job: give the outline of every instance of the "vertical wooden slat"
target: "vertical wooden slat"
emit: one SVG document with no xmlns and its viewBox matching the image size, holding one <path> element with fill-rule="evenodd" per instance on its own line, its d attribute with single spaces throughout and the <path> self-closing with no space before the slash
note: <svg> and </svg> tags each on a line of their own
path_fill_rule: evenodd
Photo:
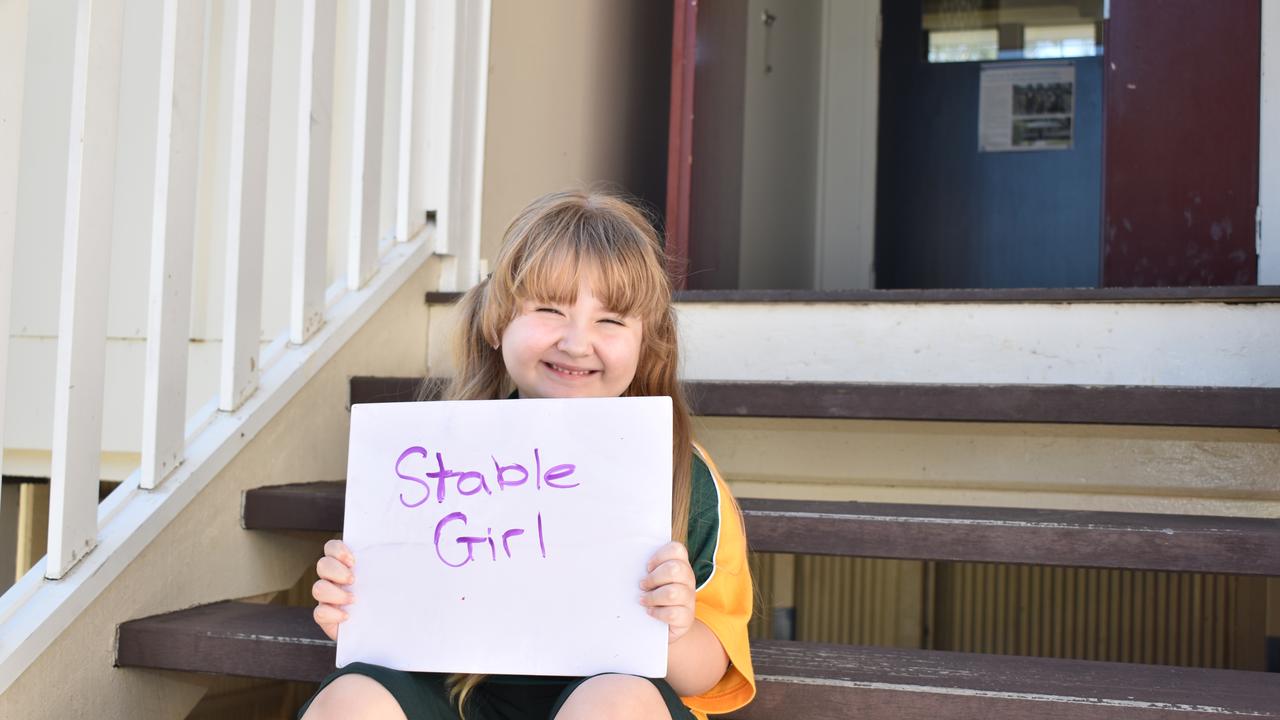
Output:
<svg viewBox="0 0 1280 720">
<path fill-rule="evenodd" d="M 364 286 L 376 271 L 380 236 L 384 118 L 386 96 L 386 54 L 385 49 L 388 27 L 387 0 L 370 0 L 367 63 L 367 75 L 364 130 L 364 143 L 359 238 L 349 248 L 348 271 L 348 287 L 353 290 Z"/>
<path fill-rule="evenodd" d="M 224 295 L 222 365 L 219 409 L 234 412 L 256 390 L 261 327 L 263 237 L 265 224 L 266 146 L 268 119 L 273 3 L 238 1 L 220 6 L 225 14 L 223 61 L 224 104 L 220 121 L 228 126 L 228 142 L 224 147 L 230 156 L 227 184 L 227 232 Z"/>
<path fill-rule="evenodd" d="M 881 561 L 859 558 L 857 564 L 846 564 L 844 576 L 845 587 L 850 588 L 859 585 L 863 586 L 863 596 L 862 611 L 857 620 L 857 627 L 849 629 L 850 634 L 856 636 L 854 641 L 862 644 L 879 642 L 878 622 L 880 606 L 878 600 L 884 586 L 884 576 L 885 564 Z M 850 622 L 853 618 L 847 618 L 846 623 Z"/>
<path fill-rule="evenodd" d="M 448 237 L 448 249 L 452 254 L 451 262 L 442 263 L 441 289 L 465 289 L 478 280 L 480 236 L 480 202 L 483 180 L 484 141 L 490 2 L 486 0 L 471 2 L 448 2 L 435 6 L 437 14 L 443 6 L 452 10 L 441 15 L 452 19 L 454 41 L 448 46 L 452 53 L 450 91 L 454 97 L 450 110 L 447 138 L 448 174 L 443 198 L 445 202 L 438 232 Z"/>
<path fill-rule="evenodd" d="M 446 208 L 448 203 L 451 152 L 449 134 L 453 116 L 454 44 L 454 2 L 425 2 L 419 10 L 427 23 L 426 29 L 420 28 L 419 39 L 425 41 L 419 46 L 422 63 L 419 67 L 427 69 L 417 86 L 422 95 L 415 98 L 415 127 L 422 129 L 414 134 L 415 186 L 412 192 L 426 210 L 437 211 L 435 232 L 431 252 L 442 256 L 449 252 L 451 238 L 445 230 L 447 226 Z M 441 282 L 448 285 L 453 279 L 445 274 Z"/>
<path fill-rule="evenodd" d="M 217 160 L 212 219 L 224 249 L 225 261 L 233 267 L 224 269 L 224 277 L 232 283 L 223 287 L 222 358 L 219 388 L 219 408 L 225 411 L 236 407 L 237 386 L 243 383 L 245 373 L 237 372 L 235 361 L 227 362 L 228 348 L 235 348 L 237 324 L 235 318 L 237 263 L 232 262 L 232 252 L 238 252 L 244 157 L 245 110 L 247 99 L 250 9 L 248 0 L 228 0 L 216 5 L 210 5 L 210 13 L 219 15 L 220 32 L 217 36 L 218 47 L 211 49 L 217 68 L 210 73 L 216 80 L 216 114 L 213 147 Z"/>
<path fill-rule="evenodd" d="M 335 54 L 338 10 L 333 2 L 325 1 L 316 5 L 311 91 L 311 130 L 307 216 L 307 230 L 306 289 L 303 297 L 295 299 L 295 305 L 302 307 L 298 312 L 317 329 L 322 324 L 325 301 L 325 289 L 329 281 L 327 262 L 331 209 L 330 187 L 334 153 L 333 141 Z"/>
<path fill-rule="evenodd" d="M 289 324 L 290 342 L 301 345 L 322 325 L 324 311 L 333 81 L 333 60 L 336 8 L 332 2 L 301 1 L 277 3 L 272 68 L 273 77 L 268 178 L 267 228 L 286 238 L 292 249 Z"/>
<path fill-rule="evenodd" d="M 0 157 L 18 159 L 21 145 L 21 116 L 27 33 L 27 0 L 15 2 L 0 3 L 0 65 L 9 73 L 12 81 L 0 84 Z M 8 162 L 0 162 L 0 340 L 0 378 L 6 378 L 12 289 L 12 275 L 17 226 L 17 202 L 20 165 L 15 159 Z M 6 392 L 5 383 L 0 381 L 0 451 L 4 447 L 4 412 Z M 0 497 L 0 508 L 16 513 L 16 507 L 6 507 L 7 502 Z M 0 452 L 0 473 L 3 465 L 2 450 Z M 0 575 L 0 583 L 7 585 L 6 581 Z M 16 488 L 8 496 L 16 497 Z"/>
<path fill-rule="evenodd" d="M 21 491 L 21 482 L 1 482 L 0 487 L 0 595 L 2 595 L 19 576 L 16 570 L 19 516 L 19 499 Z"/>
<path fill-rule="evenodd" d="M 1019 566 L 1018 570 L 1019 586 L 1019 598 L 1018 603 L 1019 625 L 1018 629 L 1019 641 L 1015 653 L 1022 655 L 1032 654 L 1031 648 L 1034 642 L 1034 634 L 1032 630 L 1036 626 L 1033 620 L 1034 610 L 1035 568 L 1027 566 Z"/>
<path fill-rule="evenodd" d="M 1099 586 L 1099 569 L 1091 568 L 1082 572 L 1084 585 L 1083 603 L 1085 614 L 1083 625 L 1083 649 L 1079 657 L 1097 657 L 1098 649 L 1099 624 L 1098 603 L 1100 599 Z"/>
<path fill-rule="evenodd" d="M 1204 596 L 1206 585 L 1212 578 L 1207 575 L 1197 575 L 1190 578 L 1193 582 L 1188 618 L 1191 625 L 1189 658 L 1192 663 L 1200 664 L 1204 661 L 1203 652 L 1203 637 L 1205 632 L 1212 630 L 1211 619 L 1205 613 Z"/>
<path fill-rule="evenodd" d="M 923 646 L 926 649 L 940 649 L 938 634 L 940 616 L 939 607 L 939 588 L 938 577 L 939 563 L 932 561 L 924 562 L 922 590 L 924 598 L 924 612 L 925 634 Z"/>
<path fill-rule="evenodd" d="M 121 2 L 78 3 L 74 19 L 48 32 L 75 35 L 71 79 L 70 128 L 65 213 L 61 224 L 63 247 L 52 448 L 50 520 L 46 576 L 55 580 L 64 576 L 74 564 L 96 545 L 98 490 L 105 362 L 107 275 L 102 269 L 109 266 L 116 136 L 122 6 Z"/>
<path fill-rule="evenodd" d="M 482 0 L 465 4 L 466 20 L 464 32 L 467 39 L 465 73 L 463 87 L 466 103 L 460 125 L 465 128 L 465 151 L 457 163 L 461 170 L 460 187 L 464 190 L 456 197 L 460 204 L 451 211 L 466 220 L 464 226 L 455 225 L 455 231 L 464 231 L 465 251 L 459 253 L 458 273 L 468 288 L 480 280 L 481 207 L 484 175 L 485 123 L 487 103 L 487 79 L 489 75 L 489 49 L 491 0 Z"/>
<path fill-rule="evenodd" d="M 1232 579 L 1225 576 L 1219 576 L 1215 586 L 1215 601 L 1216 615 L 1221 618 L 1214 634 L 1214 667 L 1225 668 L 1229 660 L 1229 656 L 1227 652 L 1231 629 L 1230 618 L 1227 614 L 1227 588 Z"/>
<path fill-rule="evenodd" d="M 46 483 L 22 483 L 19 492 L 18 506 L 17 541 L 15 556 L 15 576 L 9 580 L 16 581 L 45 556 L 47 548 L 50 495 L 50 485 Z"/>
<path fill-rule="evenodd" d="M 149 240 L 150 266 L 146 368 L 144 377 L 141 488 L 153 489 L 179 464 L 183 456 L 192 257 L 198 160 L 200 90 L 203 49 L 203 8 L 171 0 L 130 4 L 126 10 L 126 41 L 123 58 L 123 82 L 139 82 L 140 90 L 132 107 L 122 108 L 121 116 L 137 129 L 136 148 L 127 148 L 122 131 L 121 155 L 142 159 L 146 175 L 136 180 L 145 191 L 133 194 L 138 221 L 131 224 Z M 125 232 L 125 223 L 117 223 L 118 231 Z"/>
<path fill-rule="evenodd" d="M 980 646 L 984 652 L 996 652 L 996 629 L 999 619 L 999 601 L 997 567 L 989 564 L 976 564 L 980 579 L 979 591 L 983 594 L 984 602 L 979 606 L 981 610 L 980 623 Z"/>
<path fill-rule="evenodd" d="M 342 131 L 333 150 L 338 156 L 335 167 L 340 184 L 336 197 L 337 232 L 343 246 L 347 265 L 346 274 L 348 289 L 358 289 L 361 284 L 360 262 L 365 159 L 369 69 L 371 8 L 368 2 L 346 0 L 339 5 L 338 32 L 343 34 L 341 41 L 349 53 L 337 70 L 339 95 L 334 98 L 335 115 L 340 112 L 343 117 L 334 119 Z"/>
<path fill-rule="evenodd" d="M 392 0 L 388 9 L 387 26 L 387 105 L 383 143 L 383 205 L 390 220 L 390 231 L 397 242 L 407 241 L 410 228 L 408 221 L 408 188 L 412 155 L 411 135 L 413 112 L 413 68 L 416 58 L 417 0 Z"/>
</svg>

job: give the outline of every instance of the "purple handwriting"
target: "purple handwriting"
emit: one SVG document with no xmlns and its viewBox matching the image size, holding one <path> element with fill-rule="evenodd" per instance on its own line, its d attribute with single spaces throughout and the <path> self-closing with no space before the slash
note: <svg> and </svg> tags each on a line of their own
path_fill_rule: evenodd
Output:
<svg viewBox="0 0 1280 720">
<path fill-rule="evenodd" d="M 460 568 L 475 560 L 475 546 L 487 544 L 492 561 L 498 561 L 497 549 L 492 528 L 486 528 L 485 535 L 465 535 L 454 538 L 455 543 L 466 547 L 466 558 L 454 562 L 447 558 L 442 550 L 442 539 L 447 528 L 454 532 L 467 532 L 468 517 L 462 512 L 451 512 L 437 523 L 434 534 L 435 551 L 441 562 L 450 567 Z M 500 533 L 502 549 L 508 559 L 512 557 L 510 540 L 525 534 L 524 528 L 512 528 Z M 536 529 L 541 557 L 547 558 L 541 513 L 536 516 Z M 458 528 L 448 527 L 454 523 L 462 523 Z M 448 541 L 443 541 L 446 546 Z"/>
<path fill-rule="evenodd" d="M 451 478 L 454 490 L 461 496 L 472 496 L 483 492 L 486 496 L 494 493 L 485 474 L 476 470 L 448 470 L 442 452 L 433 453 L 437 469 L 426 472 L 420 477 L 404 472 L 402 466 L 406 460 L 414 456 L 428 458 L 432 455 L 424 447 L 414 446 L 403 450 L 395 464 L 395 474 L 402 479 L 421 487 L 421 496 L 413 501 L 408 500 L 403 492 L 399 496 L 401 504 L 408 508 L 416 508 L 427 502 L 434 486 L 437 503 L 444 503 Z M 544 472 L 539 449 L 535 448 L 533 452 L 534 466 L 533 476 L 535 488 L 571 489 L 581 484 L 559 482 L 575 473 L 576 466 L 572 464 L 560 464 L 552 466 Z M 491 456 L 494 466 L 493 480 L 499 491 L 526 484 L 530 478 L 529 468 L 517 463 L 504 465 Z"/>
<path fill-rule="evenodd" d="M 443 503 L 450 489 L 461 497 L 488 496 L 513 488 L 527 485 L 532 477 L 534 490 L 546 489 L 565 490 L 578 487 L 581 482 L 564 482 L 576 472 L 576 465 L 567 463 L 554 465 L 544 471 L 540 449 L 533 448 L 533 472 L 525 465 L 519 463 L 503 464 L 490 455 L 494 468 L 490 477 L 475 469 L 449 469 L 442 452 L 432 453 L 420 446 L 413 446 L 404 450 L 395 461 L 395 473 L 399 478 L 415 485 L 414 500 L 407 498 L 405 492 L 399 493 L 399 501 L 405 508 L 417 508 L 428 502 L 434 490 L 437 503 Z M 499 561 L 498 546 L 508 559 L 513 558 L 512 542 L 526 535 L 526 528 L 514 527 L 495 534 L 493 528 L 487 527 L 483 536 L 468 528 L 468 516 L 462 512 L 450 512 L 437 522 L 434 533 L 435 551 L 441 562 L 450 567 L 459 568 L 482 558 L 486 547 L 491 561 Z M 548 556 L 541 512 L 536 514 L 535 526 L 528 529 L 529 533 L 536 533 L 538 551 L 543 559 Z M 434 462 L 435 467 L 416 476 L 403 467 L 414 456 Z M 465 547 L 465 556 L 459 551 L 458 546 Z"/>
</svg>

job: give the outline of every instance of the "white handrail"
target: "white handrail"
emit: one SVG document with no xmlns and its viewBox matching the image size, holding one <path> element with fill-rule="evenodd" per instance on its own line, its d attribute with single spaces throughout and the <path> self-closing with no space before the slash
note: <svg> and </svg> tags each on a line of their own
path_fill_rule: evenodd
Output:
<svg viewBox="0 0 1280 720">
<path fill-rule="evenodd" d="M 308 0 L 276 4 L 238 0 L 212 3 L 160 0 L 101 0 L 59 0 L 24 3 L 26 48 L 21 64 L 23 96 L 20 134 L 0 138 L 21 148 L 16 169 L 0 171 L 0 191 L 14 188 L 0 208 L 0 290 L 12 255 L 3 251 L 6 240 L 51 235 L 64 241 L 49 557 L 0 598 L 0 693 L 9 685 L 148 544 L 393 292 L 441 246 L 470 257 L 479 252 L 478 222 L 460 222 L 469 234 L 446 243 L 423 231 L 429 191 L 445 221 L 456 206 L 478 221 L 489 0 Z M 102 434 L 108 264 L 112 236 L 144 237 L 151 254 L 141 446 L 143 465 L 99 506 L 99 440 Z M 217 401 L 196 425 L 185 423 L 194 245 L 203 226 L 225 241 L 223 364 Z M 273 227 L 293 245 L 290 327 L 262 353 L 262 270 L 268 194 L 281 200 Z M 427 122 L 436 105 L 414 95 L 423 87 L 467 97 L 440 103 L 452 112 L 447 122 Z M 327 271 L 329 228 L 339 234 L 347 267 Z M 468 179 L 448 192 L 423 185 L 430 176 Z M 270 127 L 287 140 L 287 147 L 267 148 Z M 444 18 L 449 25 L 438 32 L 424 23 Z M 379 239 L 397 239 L 380 259 Z M 467 168 L 423 167 L 429 163 L 468 164 Z M 278 87 L 272 106 L 272 78 L 297 88 Z M 2 213 L 15 208 L 11 232 Z M 2 293 L 0 311 L 7 319 L 7 293 Z M 326 289 L 326 277 L 345 276 Z"/>
</svg>

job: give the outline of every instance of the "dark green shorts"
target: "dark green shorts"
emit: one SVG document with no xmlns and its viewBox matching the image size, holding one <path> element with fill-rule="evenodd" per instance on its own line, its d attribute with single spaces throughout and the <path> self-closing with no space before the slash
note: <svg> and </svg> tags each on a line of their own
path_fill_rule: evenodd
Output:
<svg viewBox="0 0 1280 720">
<path fill-rule="evenodd" d="M 472 691 L 466 702 L 466 720 L 552 720 L 569 696 L 586 678 L 493 676 L 486 679 Z M 457 706 L 449 700 L 443 674 L 399 671 L 380 666 L 356 662 L 349 664 L 328 676 L 320 685 L 321 690 L 335 679 L 346 674 L 360 674 L 371 678 L 387 689 L 397 701 L 409 720 L 460 720 Z M 672 687 L 664 679 L 649 679 L 660 692 L 673 720 L 694 720 L 694 716 L 682 702 Z M 299 711 L 299 719 L 305 713 L 310 704 L 310 699 Z"/>
</svg>

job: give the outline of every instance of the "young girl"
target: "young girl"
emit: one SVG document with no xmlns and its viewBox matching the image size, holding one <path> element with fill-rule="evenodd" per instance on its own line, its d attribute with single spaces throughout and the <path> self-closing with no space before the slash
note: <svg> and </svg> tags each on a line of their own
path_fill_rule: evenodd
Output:
<svg viewBox="0 0 1280 720">
<path fill-rule="evenodd" d="M 677 380 L 677 336 L 669 283 L 657 234 L 642 213 L 620 198 L 594 192 L 572 191 L 545 195 L 520 213 L 508 228 L 492 276 L 468 292 L 460 302 L 457 372 L 445 396 L 455 400 L 632 396 L 670 396 L 674 407 L 673 541 L 657 550 L 645 569 L 641 599 L 651 615 L 668 624 L 669 662 L 664 680 L 611 674 L 582 678 L 451 675 L 406 672 L 352 662 L 329 677 L 302 712 L 303 719 L 349 717 L 470 720 L 638 718 L 682 720 L 735 710 L 750 701 L 755 691 L 746 632 L 753 599 L 741 519 L 731 495 L 706 455 L 692 443 L 687 405 Z M 356 560 L 343 542 L 331 540 L 317 566 L 315 620 L 332 639 L 347 616 L 342 606 L 354 602 Z"/>
</svg>

